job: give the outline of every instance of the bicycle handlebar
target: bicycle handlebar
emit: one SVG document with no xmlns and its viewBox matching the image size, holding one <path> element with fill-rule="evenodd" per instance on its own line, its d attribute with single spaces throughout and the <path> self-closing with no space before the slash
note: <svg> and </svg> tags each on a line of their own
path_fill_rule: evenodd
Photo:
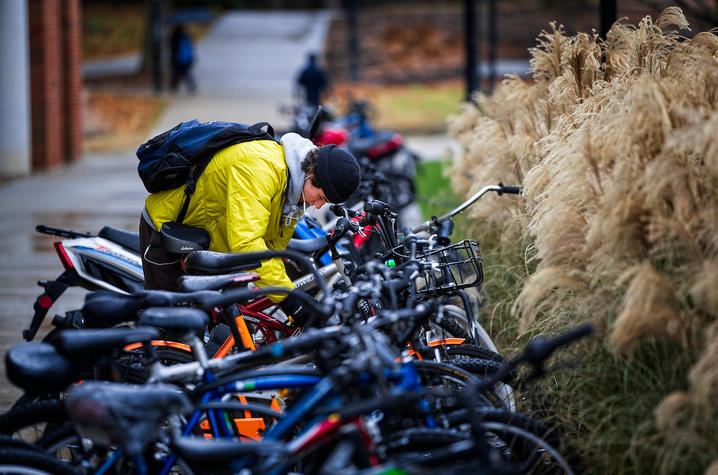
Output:
<svg viewBox="0 0 718 475">
<path fill-rule="evenodd" d="M 329 207 L 330 211 L 337 217 L 344 217 L 348 216 L 350 218 L 356 218 L 361 216 L 361 213 L 345 206 L 341 204 L 331 204 Z"/>
<path fill-rule="evenodd" d="M 508 194 L 521 194 L 522 192 L 522 187 L 518 186 L 507 186 L 502 184 L 504 183 L 499 183 L 499 187 L 503 188 L 498 192 L 499 197 L 505 193 Z"/>
<path fill-rule="evenodd" d="M 440 223 L 438 227 L 437 238 L 437 243 L 442 246 L 446 246 L 451 242 L 449 237 L 453 231 L 454 225 L 453 221 L 447 220 Z"/>
<path fill-rule="evenodd" d="M 493 186 L 486 186 L 482 188 L 476 193 L 456 208 L 440 217 L 425 222 L 412 230 L 412 232 L 416 233 L 425 231 L 429 231 L 432 225 L 440 223 L 462 212 L 485 194 L 491 191 L 497 192 L 499 195 L 508 194 L 520 194 L 522 191 L 522 187 L 516 186 L 506 186 L 499 182 L 499 185 Z"/>
<path fill-rule="evenodd" d="M 53 235 L 70 239 L 85 238 L 95 237 L 96 236 L 90 233 L 85 233 L 68 230 L 46 226 L 47 225 L 40 224 L 35 227 L 36 232 L 44 234 Z"/>
<path fill-rule="evenodd" d="M 594 331 L 593 325 L 589 323 L 585 323 L 553 337 L 538 336 L 530 341 L 519 355 L 505 362 L 502 366 L 500 370 L 490 377 L 486 378 L 480 379 L 473 383 L 476 389 L 483 387 L 489 387 L 494 384 L 505 380 L 506 376 L 512 371 L 521 363 L 530 363 L 535 369 L 535 374 L 541 375 L 543 371 L 543 364 L 556 350 L 590 334 Z M 477 391 L 473 390 L 467 393 L 471 399 Z"/>
<path fill-rule="evenodd" d="M 539 336 L 535 338 L 527 345 L 519 356 L 515 360 L 516 363 L 521 362 L 528 362 L 535 365 L 539 365 L 544 361 L 549 358 L 554 351 L 592 333 L 594 327 L 590 324 L 586 323 L 573 328 L 563 333 L 553 337 L 549 337 Z"/>
<path fill-rule="evenodd" d="M 386 203 L 378 200 L 373 200 L 365 203 L 364 204 L 363 208 L 365 212 L 377 215 L 382 213 L 391 207 Z"/>
</svg>

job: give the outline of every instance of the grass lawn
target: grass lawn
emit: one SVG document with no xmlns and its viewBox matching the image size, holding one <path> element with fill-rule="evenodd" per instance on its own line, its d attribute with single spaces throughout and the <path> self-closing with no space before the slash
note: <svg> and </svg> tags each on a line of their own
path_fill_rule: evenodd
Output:
<svg viewBox="0 0 718 475">
<path fill-rule="evenodd" d="M 145 24 L 145 14 L 142 4 L 119 5 L 121 4 L 106 5 L 91 3 L 84 3 L 82 11 L 82 22 L 83 32 L 82 41 L 83 59 L 87 60 L 110 57 L 139 51 L 142 46 Z"/>
<path fill-rule="evenodd" d="M 403 133 L 437 133 L 446 131 L 446 120 L 448 116 L 459 112 L 459 105 L 464 97 L 464 86 L 462 82 L 453 80 L 423 84 L 393 85 L 370 84 L 366 83 L 351 84 L 347 83 L 334 85 L 328 103 L 337 111 L 341 112 L 350 98 L 367 100 L 372 104 L 375 114 L 371 121 L 376 127 L 396 130 Z"/>
<path fill-rule="evenodd" d="M 84 3 L 82 9 L 82 25 L 83 31 L 82 40 L 83 60 L 99 59 L 139 52 L 142 48 L 145 35 L 146 21 L 146 8 L 144 2 L 123 4 L 119 2 L 113 2 L 109 4 L 91 3 Z M 187 30 L 195 43 L 209 30 L 209 24 L 189 24 Z"/>
<path fill-rule="evenodd" d="M 433 216 L 439 216 L 449 211 L 461 203 L 460 199 L 453 191 L 450 184 L 450 179 L 443 174 L 444 166 L 443 162 L 439 161 L 421 162 L 418 169 L 415 181 L 416 186 L 417 202 L 421 209 L 423 216 L 427 219 Z"/>
</svg>

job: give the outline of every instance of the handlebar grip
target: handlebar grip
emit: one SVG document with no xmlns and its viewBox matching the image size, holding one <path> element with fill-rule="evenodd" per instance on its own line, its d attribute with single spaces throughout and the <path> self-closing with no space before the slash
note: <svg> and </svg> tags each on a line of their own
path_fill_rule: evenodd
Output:
<svg viewBox="0 0 718 475">
<path fill-rule="evenodd" d="M 532 340 L 526 347 L 522 356 L 523 360 L 533 363 L 540 363 L 547 359 L 556 349 L 569 344 L 592 333 L 594 330 L 593 325 L 587 323 L 578 326 L 566 332 L 554 337 L 545 337 L 539 336 Z"/>
<path fill-rule="evenodd" d="M 499 183 L 500 190 L 498 191 L 498 195 L 500 196 L 505 193 L 508 194 L 521 194 L 522 192 L 522 187 L 520 186 L 507 186 L 502 184 L 504 183 Z"/>
<path fill-rule="evenodd" d="M 370 226 L 377 224 L 377 218 L 375 215 L 368 213 L 359 220 L 359 226 L 363 227 Z"/>
<path fill-rule="evenodd" d="M 378 200 L 372 200 L 374 201 L 369 201 L 365 203 L 363 208 L 366 213 L 379 214 L 386 210 L 389 205 L 388 204 Z"/>
<path fill-rule="evenodd" d="M 438 227 L 437 238 L 437 243 L 442 246 L 446 246 L 451 242 L 449 237 L 453 231 L 454 224 L 452 220 L 448 218 L 448 220 L 441 222 Z"/>
<path fill-rule="evenodd" d="M 339 217 L 343 217 L 344 215 L 344 207 L 340 204 L 331 204 L 329 207 L 330 211 L 336 216 Z"/>
<path fill-rule="evenodd" d="M 354 218 L 361 217 L 362 213 L 351 208 L 349 208 L 341 204 L 331 204 L 329 207 L 330 211 L 337 217 L 342 217 L 349 216 L 350 218 Z"/>
</svg>

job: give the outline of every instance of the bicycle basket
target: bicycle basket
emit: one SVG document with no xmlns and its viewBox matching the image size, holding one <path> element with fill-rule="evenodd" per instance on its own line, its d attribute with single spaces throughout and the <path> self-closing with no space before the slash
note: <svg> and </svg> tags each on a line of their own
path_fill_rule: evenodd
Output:
<svg viewBox="0 0 718 475">
<path fill-rule="evenodd" d="M 418 288 L 418 293 L 434 295 L 446 292 L 480 285 L 483 281 L 482 260 L 477 242 L 467 239 L 449 246 L 430 250 L 416 257 L 430 264 L 424 271 L 425 286 Z"/>
</svg>

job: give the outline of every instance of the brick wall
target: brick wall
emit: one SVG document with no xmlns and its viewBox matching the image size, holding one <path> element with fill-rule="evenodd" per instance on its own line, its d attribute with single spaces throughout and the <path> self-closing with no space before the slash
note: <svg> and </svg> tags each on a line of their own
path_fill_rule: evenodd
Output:
<svg viewBox="0 0 718 475">
<path fill-rule="evenodd" d="M 81 156 L 81 116 L 81 55 L 80 44 L 81 38 L 80 9 L 79 0 L 29 0 L 28 7 L 30 50 L 31 101 L 32 170 L 40 170 L 56 168 Z"/>
</svg>

